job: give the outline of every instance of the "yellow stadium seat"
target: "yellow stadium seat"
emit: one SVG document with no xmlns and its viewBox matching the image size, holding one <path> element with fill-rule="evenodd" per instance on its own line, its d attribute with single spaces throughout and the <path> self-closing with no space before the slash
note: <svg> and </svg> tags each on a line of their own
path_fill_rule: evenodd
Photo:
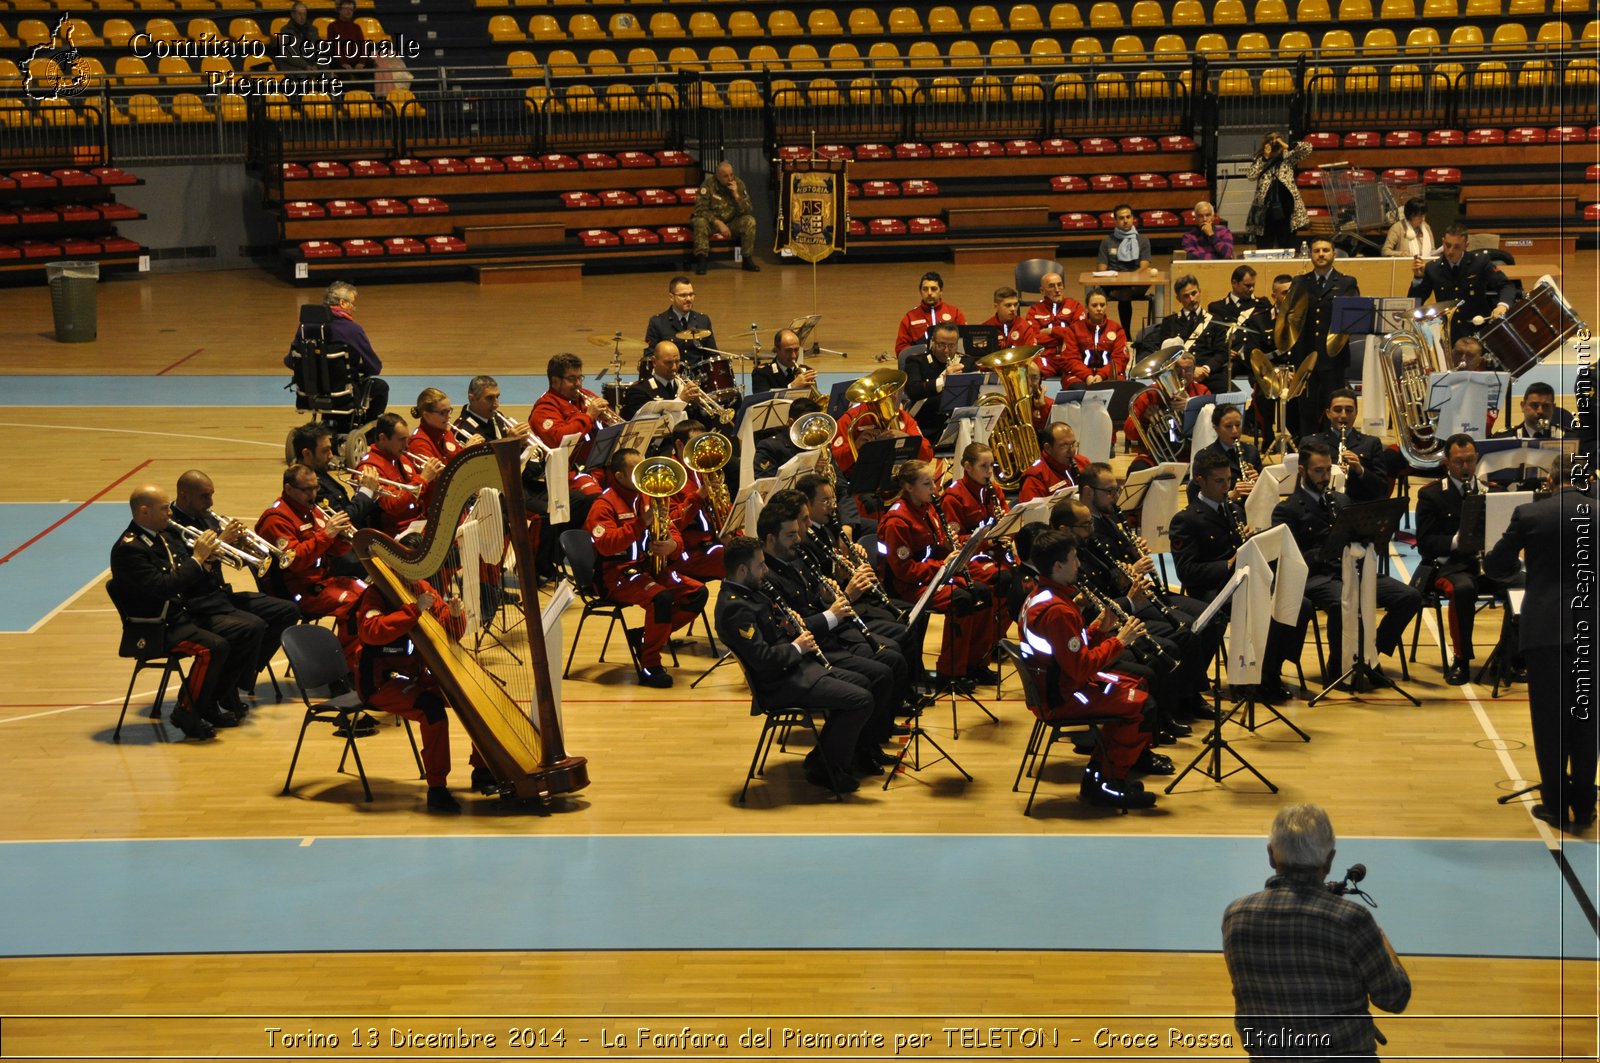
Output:
<svg viewBox="0 0 1600 1063">
<path fill-rule="evenodd" d="M 1459 17 L 1459 9 L 1458 0 L 1424 0 L 1422 15 L 1423 19 L 1454 19 Z"/>
<path fill-rule="evenodd" d="M 369 16 L 357 17 L 356 23 L 362 30 L 365 40 L 369 41 L 382 41 L 387 42 L 392 41 L 392 37 L 382 26 L 378 19 Z"/>
<path fill-rule="evenodd" d="M 1070 51 L 1072 56 L 1088 60 L 1092 62 L 1101 62 L 1104 58 L 1104 51 L 1098 38 L 1087 36 L 1073 39 Z"/>
<path fill-rule="evenodd" d="M 1147 99 L 1157 99 L 1166 98 L 1171 95 L 1171 90 L 1165 76 L 1161 71 L 1153 70 L 1146 70 L 1139 73 L 1133 88 L 1135 97 Z"/>
<path fill-rule="evenodd" d="M 1384 27 L 1368 30 L 1362 40 L 1362 55 L 1369 58 L 1391 56 L 1396 54 L 1398 47 L 1398 42 L 1393 31 Z"/>
<path fill-rule="evenodd" d="M 978 46 L 974 41 L 966 39 L 951 41 L 946 54 L 951 67 L 980 67 L 984 64 L 982 54 Z"/>
<path fill-rule="evenodd" d="M 228 36 L 235 41 L 251 43 L 263 43 L 268 41 L 254 18 L 231 18 L 228 30 Z"/>
<path fill-rule="evenodd" d="M 1212 19 L 1212 25 L 1242 25 L 1248 23 L 1248 16 L 1242 0 L 1216 0 L 1213 10 Z"/>
<path fill-rule="evenodd" d="M 593 112 L 601 109 L 601 102 L 596 96 L 592 87 L 585 84 L 572 84 L 567 87 L 563 101 L 564 108 L 576 112 Z"/>
<path fill-rule="evenodd" d="M 115 48 L 125 48 L 136 32 L 130 20 L 122 18 L 111 18 L 104 21 L 102 29 L 102 36 L 109 46 Z"/>
<path fill-rule="evenodd" d="M 1496 50 L 1522 50 L 1527 44 L 1528 39 L 1526 30 L 1521 24 L 1507 23 L 1497 27 L 1493 34 L 1491 47 Z"/>
<path fill-rule="evenodd" d="M 927 41 L 916 41 L 909 46 L 906 53 L 911 67 L 916 68 L 932 68 L 944 65 L 937 45 Z"/>
<path fill-rule="evenodd" d="M 769 36 L 801 36 L 804 32 L 794 12 L 784 9 L 778 9 L 770 12 L 767 22 L 767 29 Z"/>
<path fill-rule="evenodd" d="M 1264 33 L 1256 32 L 1241 33 L 1235 44 L 1235 54 L 1240 60 L 1269 58 L 1272 50 L 1270 41 Z"/>
<path fill-rule="evenodd" d="M 631 86 L 624 84 L 612 84 L 606 89 L 605 103 L 608 110 L 617 111 L 628 111 L 640 109 L 640 102 L 635 91 Z"/>
<path fill-rule="evenodd" d="M 614 51 L 608 48 L 590 50 L 585 60 L 591 74 L 602 76 L 620 75 L 627 72 Z"/>
<path fill-rule="evenodd" d="M 1345 75 L 1344 86 L 1346 92 L 1376 92 L 1380 83 L 1376 67 L 1365 65 L 1359 65 L 1348 68 Z"/>
<path fill-rule="evenodd" d="M 1206 14 L 1203 6 L 1199 0 L 1176 0 L 1172 9 L 1172 26 L 1204 25 L 1206 21 Z"/>
<path fill-rule="evenodd" d="M 76 69 L 93 80 L 97 83 L 105 79 L 107 72 L 103 64 L 97 57 L 80 57 Z"/>
<path fill-rule="evenodd" d="M 972 79 L 969 92 L 972 102 L 991 102 L 998 103 L 1005 102 L 1007 98 L 1007 93 L 999 78 L 991 75 L 980 75 Z"/>
<path fill-rule="evenodd" d="M 1348 58 L 1353 57 L 1355 53 L 1353 35 L 1347 30 L 1329 30 L 1324 33 L 1318 52 L 1319 58 Z"/>
<path fill-rule="evenodd" d="M 1510 76 L 1505 63 L 1498 61 L 1484 61 L 1478 65 L 1471 78 L 1472 84 L 1479 88 L 1507 88 L 1511 82 Z"/>
<path fill-rule="evenodd" d="M 77 110 L 70 99 L 46 99 L 39 102 L 43 124 L 53 126 L 77 126 L 85 123 L 87 117 Z M 190 94 L 186 94 L 190 100 L 198 101 L 199 97 Z"/>
<path fill-rule="evenodd" d="M 1288 21 L 1288 12 L 1285 0 L 1257 0 L 1254 12 L 1254 23 L 1258 25 L 1284 23 Z"/>
<path fill-rule="evenodd" d="M 175 56 L 167 56 L 158 59 L 157 71 L 168 85 L 201 85 L 201 79 L 196 75 L 186 59 Z"/>
<path fill-rule="evenodd" d="M 1483 50 L 1484 40 L 1481 29 L 1473 25 L 1456 26 L 1451 32 L 1448 43 L 1448 51 L 1457 53 L 1474 52 Z"/>
<path fill-rule="evenodd" d="M 755 82 L 748 79 L 735 79 L 728 84 L 726 91 L 727 103 L 730 107 L 739 108 L 759 108 L 762 104 L 761 92 Z"/>
<path fill-rule="evenodd" d="M 517 42 L 525 40 L 526 36 L 515 18 L 508 15 L 497 15 L 490 18 L 488 24 L 488 31 L 492 42 L 496 43 Z"/>
<path fill-rule="evenodd" d="M 680 45 L 671 48 L 668 52 L 666 60 L 667 66 L 674 70 L 703 71 L 705 68 L 701 61 L 699 54 L 692 46 Z"/>
<path fill-rule="evenodd" d="M 682 38 L 686 36 L 683 25 L 676 14 L 669 12 L 659 12 L 651 15 L 649 25 L 649 36 L 655 39 L 663 39 Z"/>
<path fill-rule="evenodd" d="M 1042 65 L 1051 65 L 1058 64 L 1064 61 L 1064 56 L 1058 41 L 1053 38 L 1040 37 L 1031 42 L 1029 50 L 1030 61 L 1035 64 Z"/>
<path fill-rule="evenodd" d="M 326 39 L 328 29 L 333 20 L 330 15 L 322 17 L 317 17 L 312 20 L 314 26 L 317 34 L 321 38 Z M 287 97 L 282 97 L 282 94 L 276 94 L 283 98 L 284 102 L 281 106 L 287 108 Z"/>
<path fill-rule="evenodd" d="M 909 103 L 917 99 L 922 95 L 919 83 L 914 78 L 903 76 L 891 80 L 889 98 L 891 103 Z"/>
<path fill-rule="evenodd" d="M 746 58 L 749 65 L 756 69 L 775 70 L 781 69 L 782 64 L 775 48 L 769 45 L 754 45 L 748 50 Z"/>
<path fill-rule="evenodd" d="M 1413 22 L 1417 19 L 1414 0 L 1382 0 L 1377 17 L 1383 21 Z"/>
<path fill-rule="evenodd" d="M 1430 26 L 1417 26 L 1408 31 L 1405 43 L 1405 52 L 1409 55 L 1425 55 L 1438 50 L 1441 42 L 1437 30 Z"/>
<path fill-rule="evenodd" d="M 725 32 L 715 13 L 707 11 L 696 11 L 691 14 L 688 23 L 688 32 L 692 37 L 701 38 L 715 38 L 724 36 Z"/>
<path fill-rule="evenodd" d="M 1418 64 L 1400 63 L 1390 68 L 1389 85 L 1391 91 L 1397 93 L 1415 91 L 1420 91 L 1423 86 L 1423 81 Z"/>
<path fill-rule="evenodd" d="M 830 78 L 815 78 L 807 84 L 806 89 L 807 98 L 811 104 L 819 106 L 832 106 L 840 104 L 843 98 L 836 81 Z"/>
<path fill-rule="evenodd" d="M 1102 72 L 1096 76 L 1094 87 L 1094 96 L 1098 99 L 1127 99 L 1129 94 L 1125 77 L 1121 73 L 1111 72 Z"/>
<path fill-rule="evenodd" d="M 1466 0 L 1464 12 L 1464 17 L 1498 17 L 1502 15 L 1503 11 L 1501 0 Z"/>
<path fill-rule="evenodd" d="M 1600 20 L 1592 20 L 1586 24 L 1581 35 L 1582 42 L 1600 41 Z"/>
<path fill-rule="evenodd" d="M 771 103 L 776 107 L 797 106 L 804 102 L 804 96 L 796 82 L 788 79 L 774 79 L 769 86 Z"/>
<path fill-rule="evenodd" d="M 1550 46 L 1570 44 L 1572 39 L 1571 28 L 1563 21 L 1551 21 L 1542 24 L 1537 31 L 1536 41 L 1543 45 Z"/>
<path fill-rule="evenodd" d="M 974 6 L 969 10 L 967 19 L 968 27 L 973 33 L 990 33 L 1002 31 L 1003 27 L 998 11 L 993 5 L 982 4 Z"/>
<path fill-rule="evenodd" d="M 47 44 L 52 40 L 53 30 L 42 20 L 30 18 L 20 20 L 17 24 L 16 37 L 24 48 L 31 48 Z"/>
<path fill-rule="evenodd" d="M 1012 5 L 1008 14 L 1007 22 L 1009 29 L 1013 32 L 1034 31 L 1042 31 L 1044 27 L 1039 10 L 1033 3 Z"/>
<path fill-rule="evenodd" d="M 928 92 L 929 99 L 936 103 L 960 104 L 966 101 L 966 95 L 961 86 L 960 80 L 954 77 L 943 76 L 932 78 Z"/>
<path fill-rule="evenodd" d="M 1327 22 L 1332 20 L 1332 14 L 1327 0 L 1298 0 L 1295 11 L 1295 18 L 1297 22 Z"/>
<path fill-rule="evenodd" d="M 65 24 L 65 28 L 69 35 L 72 45 L 76 47 L 91 48 L 105 47 L 106 42 L 94 32 L 93 27 L 85 20 L 81 18 L 69 18 Z M 195 20 L 208 22 L 215 31 L 215 23 L 210 20 Z M 219 30 L 216 35 L 217 39 L 222 39 Z M 195 40 L 201 39 L 195 36 Z"/>
<path fill-rule="evenodd" d="M 1137 35 L 1125 34 L 1114 38 L 1111 51 L 1113 62 L 1136 62 L 1142 60 L 1144 56 L 1144 50 L 1142 41 Z"/>
<path fill-rule="evenodd" d="M 226 75 L 234 72 L 231 60 L 224 56 L 207 56 L 200 60 L 199 70 L 202 75 L 213 72 Z"/>
<path fill-rule="evenodd" d="M 153 18 L 146 21 L 145 32 L 153 41 L 175 42 L 184 39 L 178 32 L 172 20 L 165 18 Z M 23 37 L 21 25 L 19 24 L 18 36 Z M 26 45 L 27 40 L 23 38 Z"/>
<path fill-rule="evenodd" d="M 582 73 L 582 69 L 574 52 L 566 49 L 554 49 L 547 54 L 546 63 L 550 74 L 555 77 L 569 77 L 576 76 Z"/>
<path fill-rule="evenodd" d="M 856 45 L 850 42 L 838 42 L 829 46 L 827 57 L 832 68 L 845 68 L 858 67 L 862 65 L 862 56 Z"/>
<path fill-rule="evenodd" d="M 601 26 L 595 16 L 585 13 L 572 15 L 567 26 L 567 32 L 575 40 L 591 40 L 604 39 L 607 35 L 606 31 Z M 629 14 L 628 19 L 636 24 L 637 20 Z"/>
<path fill-rule="evenodd" d="M 1517 83 L 1519 87 L 1540 88 L 1555 85 L 1558 80 L 1555 76 L 1551 64 L 1545 60 L 1532 60 L 1525 63 L 1518 74 Z"/>
<path fill-rule="evenodd" d="M 167 124 L 173 121 L 172 116 L 164 110 L 160 102 L 151 94 L 136 94 L 129 97 L 127 111 L 131 120 L 140 124 Z"/>
<path fill-rule="evenodd" d="M 1218 78 L 1217 87 L 1218 94 L 1222 96 L 1249 96 L 1254 95 L 1255 90 L 1248 72 L 1244 70 L 1234 69 L 1229 69 L 1221 72 Z"/>
<path fill-rule="evenodd" d="M 923 28 L 920 17 L 914 8 L 906 7 L 896 7 L 890 11 L 888 23 L 889 32 L 895 34 L 904 34 L 923 33 Z"/>
<path fill-rule="evenodd" d="M 1278 49 L 1280 59 L 1291 60 L 1302 54 L 1311 54 L 1314 50 L 1310 36 L 1306 32 L 1297 30 L 1286 31 L 1280 38 Z"/>
<path fill-rule="evenodd" d="M 555 18 L 549 14 L 531 15 L 528 21 L 528 34 L 535 41 L 561 40 L 566 39 L 566 35 Z"/>
<path fill-rule="evenodd" d="M 1145 26 L 1166 26 L 1166 16 L 1158 0 L 1136 0 L 1130 12 L 1130 24 L 1136 27 Z"/>
<path fill-rule="evenodd" d="M 1507 15 L 1536 15 L 1545 13 L 1545 0 L 1508 0 Z"/>
<path fill-rule="evenodd" d="M 1052 99 L 1056 101 L 1081 101 L 1087 99 L 1087 92 L 1081 76 L 1071 73 L 1058 75 L 1054 80 L 1051 92 Z"/>
<path fill-rule="evenodd" d="M 1082 28 L 1084 24 L 1078 8 L 1074 3 L 1063 2 L 1052 4 L 1049 12 L 1048 25 L 1051 30 Z"/>
<path fill-rule="evenodd" d="M 865 34 L 877 35 L 884 32 L 883 26 L 875 10 L 870 8 L 855 8 L 850 13 L 847 20 L 847 24 L 852 35 Z"/>
<path fill-rule="evenodd" d="M 1210 61 L 1226 60 L 1229 56 L 1229 46 L 1225 38 L 1220 33 L 1208 32 L 1199 35 L 1196 39 L 1193 50 L 1197 53 L 1205 54 Z"/>
<path fill-rule="evenodd" d="M 881 104 L 883 100 L 883 93 L 877 86 L 876 81 L 868 76 L 851 80 L 849 88 L 849 99 L 852 104 L 865 106 Z"/>
<path fill-rule="evenodd" d="M 992 42 L 989 48 L 988 57 L 991 66 L 1017 66 L 1022 65 L 1023 61 L 1020 45 L 1013 39 L 1007 38 L 1001 38 Z"/>
<path fill-rule="evenodd" d="M 894 43 L 885 41 L 872 43 L 868 51 L 868 65 L 875 68 L 900 68 L 904 66 L 900 51 Z"/>
<path fill-rule="evenodd" d="M 1371 21 L 1374 17 L 1371 0 L 1339 0 L 1337 12 L 1337 17 L 1340 22 L 1353 21 Z"/>
<path fill-rule="evenodd" d="M 927 31 L 931 33 L 959 33 L 965 30 L 959 15 L 953 7 L 947 6 L 935 6 L 929 12 L 927 26 Z"/>
<path fill-rule="evenodd" d="M 808 43 L 802 43 L 790 46 L 787 57 L 788 69 L 796 71 L 808 70 L 813 71 L 819 71 L 825 69 L 816 47 Z"/>
<path fill-rule="evenodd" d="M 334 117 L 336 110 L 333 99 L 328 93 L 304 93 L 301 99 L 303 116 L 308 119 L 321 120 L 330 120 Z"/>
<path fill-rule="evenodd" d="M 1286 68 L 1276 67 L 1262 69 L 1259 87 L 1262 95 L 1289 95 L 1293 93 L 1295 88 L 1294 73 Z"/>
<path fill-rule="evenodd" d="M 825 36 L 829 37 L 842 36 L 844 32 L 837 15 L 832 8 L 816 8 L 807 14 L 807 32 L 813 36 Z"/>
<path fill-rule="evenodd" d="M 1011 92 L 1013 100 L 1019 102 L 1029 102 L 1044 100 L 1044 91 L 1037 75 L 1031 74 L 1023 74 L 1015 77 L 1012 81 Z"/>
<path fill-rule="evenodd" d="M 1587 0 L 1552 0 L 1550 10 L 1552 14 L 1582 14 L 1594 12 L 1594 5 Z"/>
<path fill-rule="evenodd" d="M 507 57 L 508 72 L 512 78 L 525 79 L 540 77 L 543 72 L 543 68 L 533 53 L 527 50 L 514 50 Z"/>
<path fill-rule="evenodd" d="M 752 12 L 741 10 L 735 10 L 728 15 L 727 24 L 729 34 L 734 37 L 759 37 L 765 35 L 765 30 Z"/>
<path fill-rule="evenodd" d="M 1094 28 L 1120 28 L 1123 24 L 1121 10 L 1117 4 L 1108 0 L 1098 0 L 1090 6 L 1089 25 Z"/>
<path fill-rule="evenodd" d="M 1152 51 L 1156 60 L 1168 60 L 1187 53 L 1188 47 L 1182 37 L 1176 34 L 1163 34 L 1158 36 L 1154 42 Z"/>
<path fill-rule="evenodd" d="M 653 48 L 638 46 L 629 49 L 626 59 L 626 65 L 629 71 L 633 72 L 652 73 L 660 72 L 661 64 L 658 54 Z"/>
<path fill-rule="evenodd" d="M 718 45 L 710 47 L 706 57 L 710 71 L 716 73 L 726 73 L 743 69 L 744 65 L 737 52 L 729 45 Z"/>
<path fill-rule="evenodd" d="M 121 56 L 115 60 L 113 72 L 120 84 L 132 86 L 155 84 L 146 63 L 142 58 L 134 56 Z"/>
<path fill-rule="evenodd" d="M 207 18 L 195 18 L 189 20 L 187 27 L 189 39 L 196 42 L 211 40 L 227 40 L 214 20 Z"/>
<path fill-rule="evenodd" d="M 1592 87 L 1600 83 L 1600 63 L 1593 59 L 1576 59 L 1569 62 L 1565 70 L 1563 80 L 1565 85 L 1576 87 Z"/>
</svg>

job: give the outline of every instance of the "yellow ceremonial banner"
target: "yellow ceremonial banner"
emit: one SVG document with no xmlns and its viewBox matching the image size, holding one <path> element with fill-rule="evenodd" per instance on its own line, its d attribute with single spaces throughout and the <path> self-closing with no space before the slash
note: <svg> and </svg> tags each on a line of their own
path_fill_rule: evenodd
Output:
<svg viewBox="0 0 1600 1063">
<path fill-rule="evenodd" d="M 836 251 L 844 252 L 848 225 L 847 185 L 840 160 L 819 160 L 788 164 L 795 169 L 786 169 L 781 183 L 785 196 L 777 230 L 776 252 L 787 248 L 796 258 L 813 263 L 822 261 Z"/>
</svg>

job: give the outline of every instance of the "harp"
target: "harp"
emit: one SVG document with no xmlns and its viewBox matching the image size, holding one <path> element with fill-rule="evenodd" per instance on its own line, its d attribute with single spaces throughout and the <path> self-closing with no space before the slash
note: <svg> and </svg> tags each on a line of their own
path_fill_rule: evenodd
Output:
<svg viewBox="0 0 1600 1063">
<path fill-rule="evenodd" d="M 498 642 L 505 654 L 492 672 L 431 615 L 424 612 L 411 638 L 482 758 L 503 788 L 518 797 L 549 799 L 587 786 L 586 759 L 566 755 L 555 705 L 537 596 L 526 586 L 519 605 L 526 654 Z M 357 533 L 353 544 L 371 579 L 393 608 L 415 602 L 412 581 L 432 578 L 448 563 L 461 517 L 482 488 L 502 491 L 519 573 L 535 572 L 521 480 L 522 442 L 501 439 L 465 450 L 442 471 L 427 511 L 427 534 L 413 547 L 368 528 Z M 467 593 L 477 593 L 476 573 L 467 573 Z"/>
</svg>

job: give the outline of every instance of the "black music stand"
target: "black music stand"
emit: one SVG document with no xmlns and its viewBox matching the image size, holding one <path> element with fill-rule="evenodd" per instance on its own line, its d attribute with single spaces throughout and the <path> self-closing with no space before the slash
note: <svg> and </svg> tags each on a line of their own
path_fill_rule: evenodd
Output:
<svg viewBox="0 0 1600 1063">
<path fill-rule="evenodd" d="M 855 380 L 838 381 L 830 388 L 826 411 L 831 416 L 838 420 L 851 405 L 847 395 L 849 389 Z"/>
<path fill-rule="evenodd" d="M 1402 497 L 1349 505 L 1336 517 L 1319 555 L 1321 561 L 1328 563 L 1341 559 L 1346 547 L 1355 543 L 1366 547 L 1368 556 L 1360 561 L 1363 565 L 1377 562 L 1376 543 L 1388 542 L 1396 532 L 1407 510 L 1407 500 Z M 1307 704 L 1312 706 L 1346 681 L 1350 681 L 1357 692 L 1388 686 L 1419 708 L 1422 703 L 1389 677 L 1378 671 L 1364 658 L 1365 630 L 1366 620 L 1358 602 L 1355 653 L 1351 667 L 1312 697 Z"/>
<path fill-rule="evenodd" d="M 960 549 L 947 556 L 939 571 L 912 608 L 907 620 L 908 625 L 925 624 L 925 616 L 933 597 L 941 586 L 953 583 L 955 578 L 965 569 L 981 545 L 995 538 L 997 529 L 1004 523 L 1009 527 L 1014 525 L 1005 521 L 991 523 L 977 529 Z M 999 719 L 973 693 L 961 690 L 958 684 L 961 677 L 952 676 L 948 691 L 951 704 L 953 738 L 959 739 L 959 723 L 957 715 L 958 698 L 968 700 L 998 725 Z"/>
<path fill-rule="evenodd" d="M 581 464 L 581 469 L 590 470 L 606 467 L 627 422 L 619 423 L 598 429 L 591 437 L 587 451 Z"/>
<path fill-rule="evenodd" d="M 1225 715 L 1222 711 L 1220 656 L 1213 688 L 1212 726 L 1195 758 L 1163 789 L 1168 795 L 1191 772 L 1198 769 L 1200 773 L 1218 783 L 1238 772 L 1247 770 L 1258 779 L 1274 794 L 1279 789 L 1247 760 L 1234 749 L 1224 736 L 1221 728 L 1242 708 L 1253 714 L 1254 697 L 1250 694 Z M 1236 571 L 1191 628 L 1197 632 L 1207 626 L 1236 593 L 1250 575 L 1249 566 Z M 1240 766 L 1223 771 L 1222 756 L 1224 752 L 1238 761 Z M 1201 762 L 1210 756 L 1210 764 L 1202 767 Z"/>
<path fill-rule="evenodd" d="M 947 376 L 944 388 L 938 394 L 939 408 L 948 416 L 958 409 L 977 405 L 981 385 L 986 374 L 982 372 L 969 372 Z"/>
<path fill-rule="evenodd" d="M 921 449 L 922 436 L 905 436 L 903 437 L 879 439 L 860 444 L 855 462 L 846 480 L 853 495 L 875 495 L 891 486 L 895 469 L 904 461 L 914 458 Z"/>
</svg>

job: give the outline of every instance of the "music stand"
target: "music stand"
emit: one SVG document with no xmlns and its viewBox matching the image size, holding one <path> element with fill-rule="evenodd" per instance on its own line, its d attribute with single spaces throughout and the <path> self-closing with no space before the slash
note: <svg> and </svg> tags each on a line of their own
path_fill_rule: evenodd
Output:
<svg viewBox="0 0 1600 1063">
<path fill-rule="evenodd" d="M 982 372 L 970 372 L 947 376 L 944 388 L 938 394 L 939 409 L 948 416 L 959 408 L 977 405 L 980 387 L 986 374 Z"/>
<path fill-rule="evenodd" d="M 621 422 L 596 430 L 591 437 L 589 447 L 580 464 L 580 469 L 589 470 L 606 467 L 613 453 L 618 448 L 618 442 L 629 422 Z"/>
<path fill-rule="evenodd" d="M 846 393 L 855 381 L 851 379 L 834 383 L 830 389 L 826 412 L 837 421 L 851 405 Z"/>
<path fill-rule="evenodd" d="M 846 480 L 852 495 L 875 495 L 892 484 L 894 471 L 901 463 L 915 457 L 920 450 L 923 440 L 919 435 L 880 439 L 864 443 L 859 446 L 856 460 Z"/>
<path fill-rule="evenodd" d="M 1213 690 L 1212 726 L 1195 758 L 1163 789 L 1168 795 L 1192 771 L 1198 769 L 1200 773 L 1218 783 L 1242 770 L 1247 770 L 1256 777 L 1274 794 L 1279 789 L 1247 760 L 1235 750 L 1223 735 L 1222 727 L 1241 708 L 1254 709 L 1254 695 L 1249 695 L 1225 715 L 1221 708 L 1221 680 L 1220 669 Z M 1192 630 L 1198 632 L 1204 629 L 1236 593 L 1250 575 L 1249 565 L 1237 571 L 1192 625 Z M 1223 771 L 1222 756 L 1225 752 L 1239 762 L 1239 766 L 1227 771 Z M 1210 764 L 1204 767 L 1200 766 L 1209 754 Z"/>
<path fill-rule="evenodd" d="M 1362 566 L 1377 559 L 1375 543 L 1388 542 L 1397 530 L 1407 510 L 1407 499 L 1395 498 L 1351 505 L 1338 513 L 1318 559 L 1328 564 L 1341 558 L 1347 546 L 1358 544 L 1366 547 L 1366 556 L 1358 560 Z M 1355 652 L 1351 667 L 1308 700 L 1312 706 L 1346 681 L 1351 681 L 1357 691 L 1387 686 L 1419 708 L 1422 703 L 1383 673 L 1376 671 L 1364 658 L 1366 616 L 1357 602 L 1356 614 L 1357 618 Z"/>
<path fill-rule="evenodd" d="M 1106 408 L 1115 430 L 1127 417 L 1130 404 L 1137 395 L 1148 389 L 1149 385 L 1142 381 L 1118 380 L 1086 385 L 1080 390 L 1086 391 L 1108 391 L 1113 392 Z M 1070 392 L 1064 392 L 1056 401 L 1071 401 Z"/>
</svg>

